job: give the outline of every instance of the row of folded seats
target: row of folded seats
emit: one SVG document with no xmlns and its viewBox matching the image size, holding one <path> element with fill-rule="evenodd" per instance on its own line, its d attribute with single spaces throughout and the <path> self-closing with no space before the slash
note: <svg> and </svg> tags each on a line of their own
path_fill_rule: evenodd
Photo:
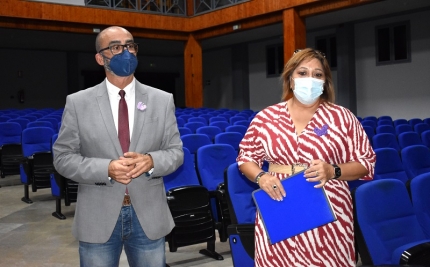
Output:
<svg viewBox="0 0 430 267">
<path fill-rule="evenodd" d="M 57 134 L 52 127 L 36 126 L 32 126 L 22 130 L 19 124 L 15 122 L 0 122 L 0 166 L 2 179 L 7 175 L 14 175 L 19 174 L 21 182 L 24 186 L 24 195 L 21 200 L 27 203 L 33 203 L 29 196 L 29 187 L 31 186 L 32 192 L 36 192 L 39 189 L 51 188 L 51 193 L 56 199 L 56 210 L 52 215 L 60 219 L 65 219 L 65 217 L 61 212 L 61 199 L 64 198 L 66 207 L 77 200 L 77 183 L 63 177 L 56 172 L 53 166 L 52 146 L 55 141 Z"/>
<path fill-rule="evenodd" d="M 421 120 L 416 118 L 408 121 L 404 119 L 399 119 L 401 122 L 395 125 L 389 120 L 383 120 L 377 122 L 387 122 L 392 124 L 385 124 L 374 127 L 368 124 L 375 122 L 371 120 L 363 120 L 361 123 L 366 133 L 373 148 L 387 147 L 393 147 L 399 151 L 405 147 L 411 145 L 421 144 L 430 147 L 430 120 L 428 119 Z"/>
<path fill-rule="evenodd" d="M 14 156 L 10 157 L 9 155 L 23 154 L 20 146 L 23 129 L 37 127 L 47 127 L 53 129 L 54 133 L 57 133 L 60 126 L 63 109 L 55 109 L 51 108 L 39 109 L 29 109 L 31 108 L 23 110 L 9 109 L 0 110 L 0 164 L 1 178 L 3 178 L 7 175 L 19 174 L 19 169 Z"/>
<path fill-rule="evenodd" d="M 44 108 L 46 109 L 33 109 L 17 110 L 13 109 L 5 110 L 0 110 L 0 122 L 15 122 L 20 124 L 22 131 L 28 127 L 42 126 L 47 127 L 51 127 L 54 131 L 58 133 L 61 124 L 61 120 L 63 109 Z"/>
</svg>

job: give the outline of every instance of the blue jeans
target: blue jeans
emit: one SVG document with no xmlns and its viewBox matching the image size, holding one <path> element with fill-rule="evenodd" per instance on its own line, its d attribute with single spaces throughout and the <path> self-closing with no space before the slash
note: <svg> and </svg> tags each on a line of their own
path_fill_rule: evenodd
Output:
<svg viewBox="0 0 430 267">
<path fill-rule="evenodd" d="M 80 267 L 118 267 L 123 247 L 127 256 L 127 259 L 130 267 L 165 267 L 165 238 L 154 240 L 150 240 L 143 231 L 134 210 L 131 206 L 123 206 L 116 225 L 110 239 L 105 243 L 101 244 L 93 243 L 79 242 Z"/>
</svg>

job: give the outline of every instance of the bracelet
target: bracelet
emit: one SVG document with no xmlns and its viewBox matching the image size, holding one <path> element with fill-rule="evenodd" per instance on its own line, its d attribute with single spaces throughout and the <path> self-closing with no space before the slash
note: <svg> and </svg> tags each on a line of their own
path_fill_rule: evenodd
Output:
<svg viewBox="0 0 430 267">
<path fill-rule="evenodd" d="M 259 173 L 254 180 L 255 183 L 259 184 L 259 181 L 261 177 L 265 174 L 267 173 L 263 171 Z"/>
</svg>

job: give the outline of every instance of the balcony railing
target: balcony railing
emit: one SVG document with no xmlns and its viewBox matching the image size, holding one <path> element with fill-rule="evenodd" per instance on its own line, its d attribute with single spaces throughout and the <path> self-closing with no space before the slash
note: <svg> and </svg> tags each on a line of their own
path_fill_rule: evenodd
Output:
<svg viewBox="0 0 430 267">
<path fill-rule="evenodd" d="M 121 10 L 127 10 L 148 13 L 155 13 L 167 15 L 187 16 L 186 7 L 186 0 L 85 0 L 85 5 L 87 6 L 102 7 Z M 194 0 L 194 15 L 207 12 L 228 6 L 235 5 L 235 4 L 250 0 Z"/>
<path fill-rule="evenodd" d="M 221 8 L 237 4 L 238 3 L 246 1 L 244 0 L 194 0 L 194 14 L 197 14 L 215 10 Z"/>
</svg>

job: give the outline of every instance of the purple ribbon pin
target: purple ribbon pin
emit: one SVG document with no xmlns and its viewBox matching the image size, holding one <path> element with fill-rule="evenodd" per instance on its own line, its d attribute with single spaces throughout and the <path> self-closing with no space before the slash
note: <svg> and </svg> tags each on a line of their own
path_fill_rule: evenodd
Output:
<svg viewBox="0 0 430 267">
<path fill-rule="evenodd" d="M 314 131 L 319 137 L 323 135 L 327 134 L 328 126 L 326 123 L 325 126 L 324 124 L 320 130 L 317 126 L 316 128 L 315 126 Z"/>
<path fill-rule="evenodd" d="M 148 107 L 142 102 L 138 102 L 137 107 L 138 110 L 143 111 Z"/>
</svg>

